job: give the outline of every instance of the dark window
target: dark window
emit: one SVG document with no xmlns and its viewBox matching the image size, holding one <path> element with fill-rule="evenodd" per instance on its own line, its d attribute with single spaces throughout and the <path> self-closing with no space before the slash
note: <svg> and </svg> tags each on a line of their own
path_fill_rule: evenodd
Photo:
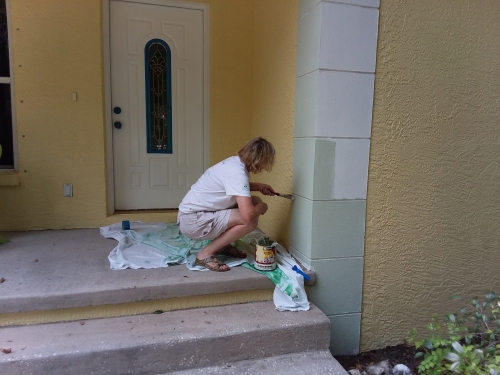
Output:
<svg viewBox="0 0 500 375">
<path fill-rule="evenodd" d="M 5 0 L 0 0 L 0 77 L 10 77 L 9 56 L 8 31 L 7 23 L 6 2 Z"/>
<path fill-rule="evenodd" d="M 14 165 L 13 135 L 12 128 L 12 114 L 11 91 L 11 82 L 9 58 L 9 46 L 6 1 L 0 0 L 0 169 L 13 169 Z"/>
<path fill-rule="evenodd" d="M 147 132 L 147 153 L 172 153 L 172 119 L 171 76 L 171 51 L 167 43 L 159 39 L 153 39 L 146 44 L 145 49 L 146 100 Z"/>
<path fill-rule="evenodd" d="M 12 135 L 12 122 L 10 84 L 0 84 L 0 144 L 1 148 L 0 165 L 0 169 L 12 169 L 14 166 L 14 157 Z"/>
</svg>

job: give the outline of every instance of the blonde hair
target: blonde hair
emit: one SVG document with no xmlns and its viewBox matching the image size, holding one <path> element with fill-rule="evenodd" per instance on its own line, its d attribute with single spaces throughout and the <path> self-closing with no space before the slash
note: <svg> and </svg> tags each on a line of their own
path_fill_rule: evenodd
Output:
<svg viewBox="0 0 500 375">
<path fill-rule="evenodd" d="M 237 153 L 241 160 L 246 166 L 248 171 L 252 173 L 260 173 L 262 170 L 271 171 L 275 157 L 275 150 L 273 145 L 265 139 L 261 137 L 257 137 L 247 142 Z"/>
</svg>

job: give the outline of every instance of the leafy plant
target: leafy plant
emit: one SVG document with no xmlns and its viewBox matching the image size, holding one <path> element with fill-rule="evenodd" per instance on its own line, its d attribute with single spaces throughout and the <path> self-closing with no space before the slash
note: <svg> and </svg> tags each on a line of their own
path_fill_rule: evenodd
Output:
<svg viewBox="0 0 500 375">
<path fill-rule="evenodd" d="M 471 302 L 472 308 L 461 308 L 458 314 L 446 314 L 441 322 L 436 314 L 426 328 L 431 333 L 426 337 L 420 339 L 416 328 L 411 330 L 409 342 L 414 344 L 416 349 L 416 358 L 423 357 L 419 365 L 419 374 L 449 374 L 454 373 L 468 375 L 482 374 L 487 375 L 498 375 L 500 371 L 500 297 L 493 292 L 485 293 L 485 297 L 482 301 L 475 297 Z M 454 299 L 461 298 L 454 295 Z"/>
</svg>

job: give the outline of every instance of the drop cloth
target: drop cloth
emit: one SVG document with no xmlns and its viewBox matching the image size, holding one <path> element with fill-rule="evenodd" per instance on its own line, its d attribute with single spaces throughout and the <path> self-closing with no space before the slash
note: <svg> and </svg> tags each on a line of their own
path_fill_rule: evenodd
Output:
<svg viewBox="0 0 500 375">
<path fill-rule="evenodd" d="M 108 257 L 111 269 L 118 270 L 130 268 L 135 269 L 147 269 L 163 267 L 178 264 L 185 264 L 189 270 L 206 271 L 207 269 L 194 264 L 197 253 L 211 241 L 203 241 L 191 240 L 180 233 L 178 225 L 173 223 L 144 223 L 137 221 L 130 221 L 131 230 L 122 230 L 121 223 L 117 223 L 100 228 L 100 234 L 106 238 L 112 238 L 118 241 L 117 245 L 111 252 Z M 246 252 L 249 256 L 245 259 L 241 259 L 225 257 L 221 259 L 230 267 L 242 265 L 269 278 L 276 286 L 273 297 L 276 309 L 281 310 L 300 311 L 309 310 L 309 303 L 304 288 L 303 277 L 291 269 L 295 261 L 282 246 L 278 244 L 277 251 L 278 268 L 273 271 L 258 271 L 253 265 L 253 248 L 250 242 L 263 233 L 255 231 L 233 244 L 239 249 Z"/>
</svg>

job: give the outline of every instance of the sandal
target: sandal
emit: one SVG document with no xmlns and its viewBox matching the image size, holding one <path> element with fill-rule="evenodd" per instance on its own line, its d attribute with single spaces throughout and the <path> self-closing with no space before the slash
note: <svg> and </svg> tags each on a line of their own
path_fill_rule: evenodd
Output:
<svg viewBox="0 0 500 375">
<path fill-rule="evenodd" d="M 247 254 L 244 252 L 230 245 L 228 245 L 222 249 L 216 254 L 221 255 L 223 255 L 231 258 L 242 259 L 246 258 Z"/>
<path fill-rule="evenodd" d="M 218 259 L 214 256 L 210 256 L 202 260 L 196 258 L 195 261 L 195 265 L 201 266 L 206 268 L 212 271 L 219 272 L 225 272 L 230 270 L 230 269 L 226 264 Z M 224 266 L 228 267 L 227 269 L 222 269 L 220 268 Z M 214 265 L 209 265 L 209 263 L 216 264 Z"/>
</svg>

